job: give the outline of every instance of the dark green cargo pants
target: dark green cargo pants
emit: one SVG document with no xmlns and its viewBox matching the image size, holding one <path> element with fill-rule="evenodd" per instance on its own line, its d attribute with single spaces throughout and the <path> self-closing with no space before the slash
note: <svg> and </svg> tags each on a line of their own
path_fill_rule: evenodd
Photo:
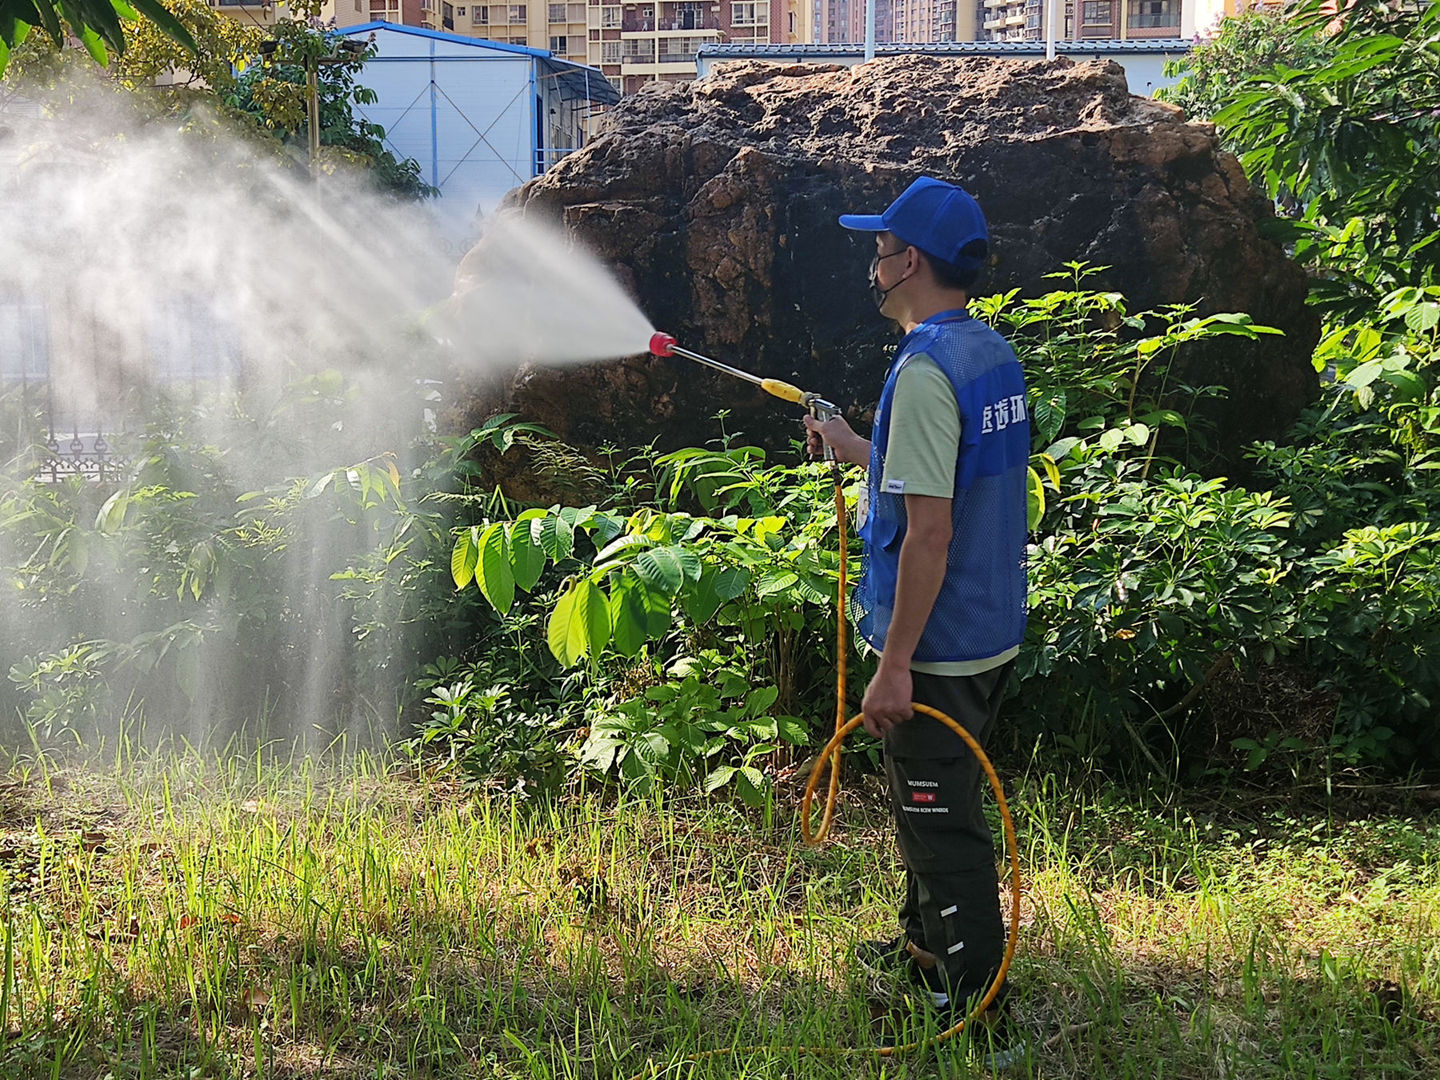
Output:
<svg viewBox="0 0 1440 1080">
<path fill-rule="evenodd" d="M 911 942 L 937 958 L 937 969 L 924 972 L 928 985 L 961 1001 L 985 989 L 997 970 L 1004 954 L 1005 930 L 1001 917 L 994 844 L 982 807 L 982 792 L 989 784 L 978 761 L 960 737 L 935 719 L 918 713 L 889 732 L 884 741 L 886 771 L 907 880 L 906 899 L 899 913 L 901 927 Z M 1013 665 L 1009 663 L 975 676 L 941 676 L 913 673 L 914 699 L 952 716 L 985 748 L 996 721 L 1000 702 Z"/>
</svg>

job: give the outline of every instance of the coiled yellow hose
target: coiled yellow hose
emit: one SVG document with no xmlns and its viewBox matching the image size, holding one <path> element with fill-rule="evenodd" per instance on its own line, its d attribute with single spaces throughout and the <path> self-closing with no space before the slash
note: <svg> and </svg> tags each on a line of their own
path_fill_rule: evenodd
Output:
<svg viewBox="0 0 1440 1080">
<path fill-rule="evenodd" d="M 900 1045 L 880 1047 L 789 1046 L 763 1045 L 724 1048 L 687 1055 L 672 1064 L 698 1063 L 715 1057 L 771 1051 L 788 1051 L 820 1056 L 862 1055 L 884 1057 L 902 1055 L 928 1045 L 937 1045 L 953 1038 L 994 1003 L 1008 973 L 1017 947 L 1022 889 L 1016 835 L 1001 781 L 987 755 L 971 734 L 949 715 L 928 705 L 911 702 L 915 711 L 939 720 L 959 736 L 976 757 L 989 780 L 1001 816 L 1010 870 L 1010 921 L 1005 953 L 990 986 L 974 1008 L 959 1022 L 937 1035 Z M 845 718 L 848 668 L 848 622 L 845 603 L 848 580 L 848 515 L 843 492 L 843 479 L 838 464 L 831 462 L 839 538 L 839 575 L 837 597 L 837 647 L 836 730 L 812 768 L 801 803 L 801 828 L 804 841 L 811 846 L 823 843 L 833 822 L 840 786 L 841 758 L 844 739 L 864 722 L 864 713 Z M 811 830 L 811 805 L 827 761 L 829 765 L 829 783 L 819 828 Z M 631 1079 L 638 1080 L 661 1073 L 651 1064 Z"/>
</svg>

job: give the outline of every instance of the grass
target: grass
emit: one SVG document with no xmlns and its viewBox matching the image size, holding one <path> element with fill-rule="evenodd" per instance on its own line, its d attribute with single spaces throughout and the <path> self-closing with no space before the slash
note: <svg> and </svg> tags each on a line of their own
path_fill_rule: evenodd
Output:
<svg viewBox="0 0 1440 1080">
<path fill-rule="evenodd" d="M 204 761 L 192 755 L 103 771 L 16 764 L 0 782 L 0 888 L 6 904 L 0 1008 L 0 1075 L 7 1078 L 630 1077 L 652 1061 L 672 1078 L 974 1076 L 963 1045 L 886 1062 L 867 1057 L 811 1058 L 786 1048 L 683 1062 L 696 1051 L 750 1044 L 866 1046 L 873 1012 L 869 988 L 851 979 L 844 957 L 852 940 L 891 932 L 899 871 L 882 808 L 864 783 L 850 793 L 835 840 L 822 850 L 802 849 L 788 811 L 770 827 L 724 806 L 584 796 L 552 806 L 469 796 L 443 781 L 387 771 L 360 757 L 341 767 Z M 1440 823 L 1394 814 L 1335 821 L 1185 796 L 1188 813 L 1109 790 L 1087 795 L 1042 777 L 1012 785 L 1027 886 L 1016 977 L 1018 1015 L 1038 1036 L 1035 1058 L 1012 1075 L 1056 1077 L 1433 1077 L 1440 1073 Z"/>
</svg>

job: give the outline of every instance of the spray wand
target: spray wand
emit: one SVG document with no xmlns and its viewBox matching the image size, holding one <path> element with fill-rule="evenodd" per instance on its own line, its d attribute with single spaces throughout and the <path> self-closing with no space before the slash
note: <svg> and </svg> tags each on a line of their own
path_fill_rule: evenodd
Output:
<svg viewBox="0 0 1440 1080">
<path fill-rule="evenodd" d="M 658 357 L 680 356 L 758 386 L 771 395 L 806 408 L 811 416 L 820 421 L 827 421 L 838 414 L 838 407 L 814 392 L 805 391 L 787 382 L 757 376 L 680 346 L 674 337 L 664 332 L 655 332 L 649 341 L 649 352 Z M 829 462 L 835 462 L 834 451 L 827 443 L 824 447 L 824 459 Z"/>
</svg>

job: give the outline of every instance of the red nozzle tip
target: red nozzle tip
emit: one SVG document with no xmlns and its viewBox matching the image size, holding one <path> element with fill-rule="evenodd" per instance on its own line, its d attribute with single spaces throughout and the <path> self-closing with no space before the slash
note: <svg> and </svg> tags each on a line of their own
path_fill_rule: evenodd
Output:
<svg viewBox="0 0 1440 1080">
<path fill-rule="evenodd" d="M 652 335 L 649 344 L 649 352 L 659 357 L 668 357 L 673 355 L 674 348 L 677 343 L 674 337 L 663 332 L 657 332 Z"/>
</svg>

